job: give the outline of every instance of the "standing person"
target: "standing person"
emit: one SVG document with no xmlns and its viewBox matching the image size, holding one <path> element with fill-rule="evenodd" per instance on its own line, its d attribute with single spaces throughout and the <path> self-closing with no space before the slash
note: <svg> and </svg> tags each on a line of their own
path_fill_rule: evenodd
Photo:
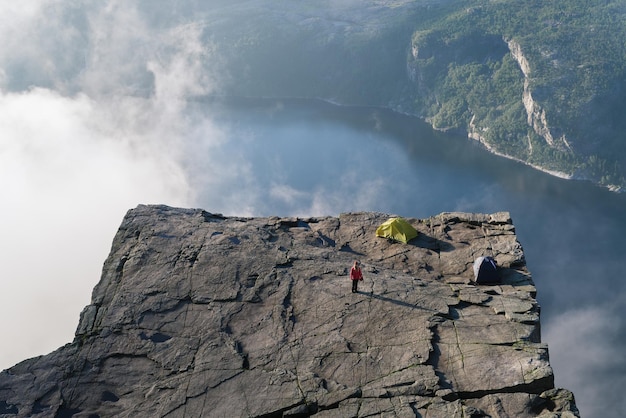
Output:
<svg viewBox="0 0 626 418">
<path fill-rule="evenodd" d="M 352 293 L 356 293 L 357 292 L 358 282 L 363 280 L 362 272 L 361 269 L 359 261 L 355 260 L 353 266 L 351 267 L 350 274 L 350 278 L 352 282 Z"/>
</svg>

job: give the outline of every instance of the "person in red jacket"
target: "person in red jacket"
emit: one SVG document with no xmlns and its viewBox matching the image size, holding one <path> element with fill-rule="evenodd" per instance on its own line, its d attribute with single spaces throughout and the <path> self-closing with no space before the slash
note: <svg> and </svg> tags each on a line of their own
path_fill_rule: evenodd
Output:
<svg viewBox="0 0 626 418">
<path fill-rule="evenodd" d="M 359 261 L 355 260 L 353 266 L 351 267 L 350 274 L 350 278 L 352 282 L 352 293 L 356 293 L 357 292 L 358 282 L 363 280 L 362 272 L 361 270 Z"/>
</svg>

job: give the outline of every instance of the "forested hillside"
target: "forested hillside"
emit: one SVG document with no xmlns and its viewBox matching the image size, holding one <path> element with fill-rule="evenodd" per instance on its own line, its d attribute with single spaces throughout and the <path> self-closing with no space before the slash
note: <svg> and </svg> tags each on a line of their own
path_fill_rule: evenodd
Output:
<svg viewBox="0 0 626 418">
<path fill-rule="evenodd" d="M 227 4 L 207 12 L 206 40 L 214 45 L 228 80 L 222 93 L 244 95 L 318 97 L 343 103 L 384 106 L 419 116 L 429 121 L 436 129 L 460 132 L 480 141 L 492 150 L 542 168 L 576 178 L 587 179 L 616 190 L 626 185 L 626 119 L 622 116 L 626 107 L 626 3 L 620 0 L 502 1 L 477 0 L 463 1 L 372 1 L 359 2 L 325 2 L 307 3 L 252 1 Z"/>
<path fill-rule="evenodd" d="M 567 0 L 556 2 L 476 1 L 469 7 L 444 13 L 437 21 L 420 22 L 412 40 L 413 76 L 417 86 L 416 111 L 431 121 L 434 127 L 441 129 L 467 129 L 479 136 L 495 150 L 551 170 L 561 171 L 579 178 L 588 178 L 605 185 L 623 185 L 626 165 L 626 123 L 622 115 L 626 109 L 625 72 L 626 54 L 626 2 Z M 534 102 L 534 109 L 545 126 L 532 128 L 529 123 L 529 109 L 521 99 L 525 92 Z M 517 45 L 520 56 L 515 58 L 510 45 Z"/>
</svg>

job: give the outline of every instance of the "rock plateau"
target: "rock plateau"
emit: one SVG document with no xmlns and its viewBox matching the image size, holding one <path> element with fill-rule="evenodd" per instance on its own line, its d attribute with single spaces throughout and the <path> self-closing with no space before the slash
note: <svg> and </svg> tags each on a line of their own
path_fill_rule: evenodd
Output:
<svg viewBox="0 0 626 418">
<path fill-rule="evenodd" d="M 406 245 L 375 236 L 375 228 L 390 217 L 381 213 L 345 213 L 338 217 L 292 218 L 269 217 L 261 218 L 226 217 L 201 210 L 142 205 L 128 212 L 116 235 L 91 301 L 81 314 L 74 341 L 45 356 L 26 360 L 0 373 L 0 417 L 346 417 L 393 416 L 404 417 L 579 417 L 571 391 L 555 388 L 546 345 L 541 342 L 539 312 L 535 288 L 510 216 L 506 212 L 491 214 L 444 213 L 425 219 L 407 219 L 420 233 Z M 473 259 L 488 254 L 497 260 L 503 280 L 500 285 L 478 286 L 471 284 Z M 350 292 L 349 268 L 355 259 L 362 261 L 365 279 L 356 295 Z"/>
</svg>

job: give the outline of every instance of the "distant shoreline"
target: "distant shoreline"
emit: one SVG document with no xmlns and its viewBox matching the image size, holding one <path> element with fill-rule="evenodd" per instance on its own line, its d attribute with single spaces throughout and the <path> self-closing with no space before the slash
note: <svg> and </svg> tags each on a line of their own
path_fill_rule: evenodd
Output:
<svg viewBox="0 0 626 418">
<path fill-rule="evenodd" d="M 281 101 L 317 101 L 340 107 L 345 107 L 375 109 L 383 110 L 410 117 L 421 121 L 428 125 L 435 131 L 442 131 L 435 128 L 426 120 L 414 114 L 398 110 L 388 106 L 357 104 L 346 104 L 332 99 L 319 97 L 273 96 L 255 96 L 209 95 L 207 96 L 200 96 L 199 99 L 203 98 L 224 100 L 233 99 L 256 100 L 268 101 L 272 100 Z M 521 163 L 538 171 L 564 180 L 581 181 L 586 181 L 591 183 L 600 188 L 608 190 L 615 193 L 622 193 L 621 188 L 614 186 L 604 186 L 585 178 L 581 178 L 564 172 L 547 169 L 520 159 L 516 157 L 505 154 L 494 149 L 487 143 L 480 138 L 475 137 L 468 133 L 461 133 L 460 136 L 464 136 L 469 140 L 477 142 L 483 147 L 485 151 L 497 156 Z"/>
</svg>

